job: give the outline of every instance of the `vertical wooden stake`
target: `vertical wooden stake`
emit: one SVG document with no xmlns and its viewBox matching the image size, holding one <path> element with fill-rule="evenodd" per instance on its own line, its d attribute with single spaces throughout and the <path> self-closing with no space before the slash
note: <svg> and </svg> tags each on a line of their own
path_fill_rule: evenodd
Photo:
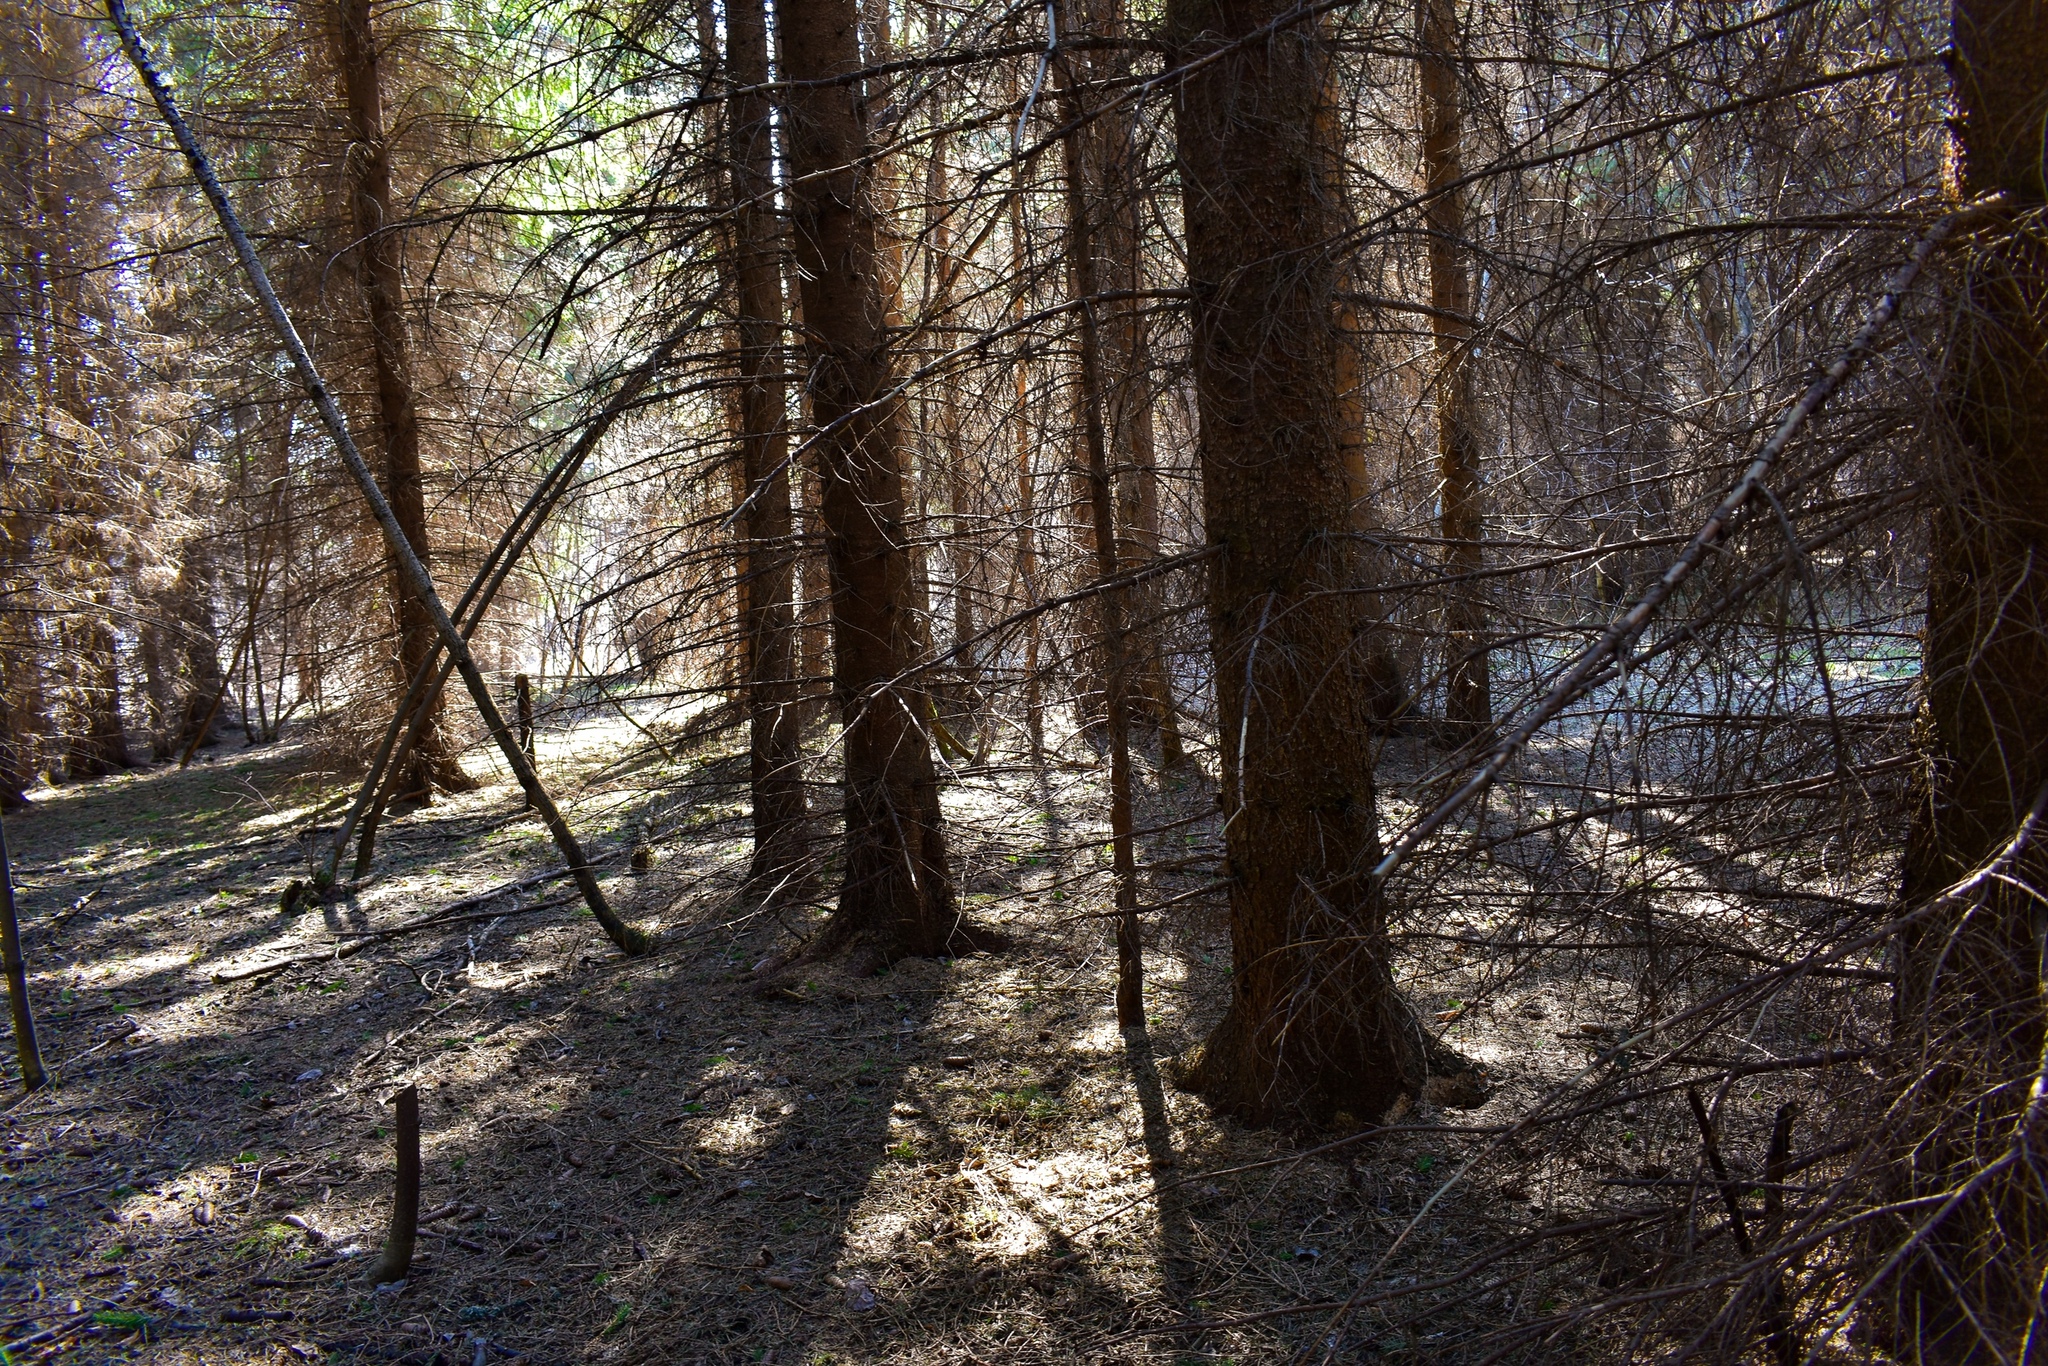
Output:
<svg viewBox="0 0 2048 1366">
<path fill-rule="evenodd" d="M 15 1038 L 25 1092 L 34 1092 L 48 1083 L 41 1058 L 28 993 L 9 861 L 5 841 L 4 826 L 0 826 L 0 961 L 4 967 Z"/>
<path fill-rule="evenodd" d="M 417 1085 L 408 1085 L 396 1095 L 397 1121 L 395 1134 L 396 1184 L 390 1225 L 384 1252 L 371 1275 L 372 1284 L 384 1284 L 406 1280 L 409 1273 L 416 1240 L 421 1179 L 419 1101 Z"/>
</svg>

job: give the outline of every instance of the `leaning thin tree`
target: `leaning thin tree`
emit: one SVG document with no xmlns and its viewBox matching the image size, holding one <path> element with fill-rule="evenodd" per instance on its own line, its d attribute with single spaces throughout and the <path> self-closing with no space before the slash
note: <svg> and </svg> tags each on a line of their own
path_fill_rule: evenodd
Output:
<svg viewBox="0 0 2048 1366">
<path fill-rule="evenodd" d="M 547 825 L 589 909 L 615 945 L 628 954 L 644 953 L 649 946 L 645 935 L 619 918 L 608 905 L 584 851 L 501 716 L 463 635 L 439 598 L 426 569 L 412 550 L 391 507 L 365 461 L 336 402 L 270 282 L 267 273 L 200 144 L 178 110 L 167 83 L 153 65 L 122 0 L 107 0 L 106 6 L 125 53 L 170 130 L 230 242 L 250 288 L 335 443 L 346 470 L 363 495 L 409 588 L 422 602 L 485 724 L 531 803 Z"/>
</svg>

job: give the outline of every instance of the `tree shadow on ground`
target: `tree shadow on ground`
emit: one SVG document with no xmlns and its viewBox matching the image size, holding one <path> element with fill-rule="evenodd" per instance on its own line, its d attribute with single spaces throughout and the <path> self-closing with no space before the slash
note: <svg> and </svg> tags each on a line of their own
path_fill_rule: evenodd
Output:
<svg viewBox="0 0 2048 1366">
<path fill-rule="evenodd" d="M 1269 1155 L 1287 1141 L 1214 1123 L 1196 1100 L 1162 1089 L 1152 1053 L 1159 1040 L 1197 1035 L 1227 995 L 1226 972 L 1162 938 L 1150 948 L 1160 1026 L 1126 1036 L 1115 1027 L 1091 838 L 1099 814 L 1077 800 L 1065 818 L 1082 843 L 1044 867 L 1009 860 L 1050 849 L 1026 786 L 1005 787 L 961 855 L 964 876 L 991 888 L 976 916 L 1000 920 L 1011 948 L 950 963 L 909 961 L 871 979 L 811 967 L 778 999 L 755 996 L 747 969 L 780 941 L 778 921 L 734 900 L 733 788 L 704 785 L 695 828 L 666 845 L 655 874 L 606 883 L 621 908 L 664 925 L 659 953 L 622 960 L 575 906 L 436 931 L 262 980 L 193 984 L 191 969 L 280 951 L 315 921 L 278 918 L 270 885 L 296 873 L 297 846 L 254 798 L 201 849 L 157 850 L 172 891 L 122 887 L 121 914 L 66 944 L 84 965 L 114 967 L 70 1004 L 104 1012 L 58 1023 L 65 1055 L 97 1024 L 140 1017 L 149 1043 L 114 1042 L 8 1117 L 14 1179 L 0 1189 L 18 1337 L 98 1312 L 147 1317 L 150 1341 L 116 1322 L 89 1326 L 77 1359 L 193 1362 L 295 1351 L 340 1361 L 470 1362 L 478 1341 L 536 1362 L 1084 1361 L 1157 1358 L 1158 1351 L 1108 1344 L 1128 1331 L 1342 1293 L 1347 1287 L 1332 1222 L 1354 1240 L 1379 1236 L 1332 1173 L 1311 1166 L 1276 1198 L 1262 1176 L 1189 1179 Z M 409 816 L 391 829 L 372 923 L 388 923 L 476 884 L 546 866 L 546 849 L 502 788 Z M 382 1238 L 392 1192 L 389 1093 L 410 1080 L 424 1090 L 427 1224 L 418 1269 L 402 1292 L 373 1294 L 361 1271 Z M 36 853 L 36 923 L 80 895 L 52 847 L 92 832 L 96 814 L 84 807 Z M 1225 1344 L 1247 1360 L 1286 1337 L 1270 1325 Z M 192 964 L 188 925 L 219 920 L 207 958 Z M 116 1014 L 110 984 L 125 1002 L 159 987 L 179 997 Z M 1024 899 L 1068 873 L 1069 901 Z M 81 798 L 137 804 L 118 783 Z M 209 908 L 230 887 L 233 910 Z"/>
</svg>

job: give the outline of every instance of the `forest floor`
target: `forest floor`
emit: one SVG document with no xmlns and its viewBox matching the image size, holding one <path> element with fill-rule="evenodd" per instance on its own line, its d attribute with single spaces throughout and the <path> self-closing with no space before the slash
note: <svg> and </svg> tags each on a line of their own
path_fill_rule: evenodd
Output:
<svg viewBox="0 0 2048 1366">
<path fill-rule="evenodd" d="M 947 788 L 957 874 L 971 917 L 1004 931 L 1007 948 L 954 961 L 910 961 L 863 979 L 821 965 L 774 998 L 755 994 L 750 970 L 817 912 L 762 913 L 737 896 L 747 848 L 742 759 L 729 737 L 691 746 L 655 706 L 584 708 L 545 733 L 540 756 L 578 831 L 604 856 L 607 895 L 658 940 L 651 956 L 621 958 L 558 882 L 502 891 L 468 910 L 492 914 L 234 981 L 238 969 L 331 953 L 352 932 L 382 928 L 547 870 L 554 850 L 502 774 L 387 824 L 375 878 L 346 899 L 288 916 L 278 906 L 349 789 L 305 744 L 221 745 L 185 772 L 169 764 L 46 791 L 8 822 L 43 1048 L 59 1082 L 0 1115 L 3 1340 L 11 1361 L 874 1362 L 1279 1361 L 1309 1346 L 1337 1361 L 1446 1359 L 1455 1343 L 1572 1292 L 1543 1272 L 1457 1271 L 1473 1250 L 1566 1217 L 1572 1193 L 1490 1165 L 1445 1186 L 1489 1142 L 1486 1131 L 1588 1060 L 1580 1025 L 1615 1019 L 1618 982 L 1529 978 L 1477 1009 L 1474 973 L 1450 954 L 1416 980 L 1416 1004 L 1496 1080 L 1483 1109 L 1405 1114 L 1374 1139 L 1304 1156 L 1333 1137 L 1246 1130 L 1162 1083 L 1162 1061 L 1200 1038 L 1228 1000 L 1228 934 L 1214 894 L 1214 789 L 1199 771 L 1144 772 L 1148 905 L 1148 1029 L 1121 1035 L 1113 1022 L 1103 806 L 1092 764 L 970 773 Z M 391 1093 L 409 1081 L 423 1092 L 426 1223 L 411 1278 L 395 1290 L 367 1283 L 392 1202 Z M 1429 1293 L 1334 1314 L 1329 1304 L 1404 1283 Z M 1661 1156 L 1617 1116 L 1609 1153 Z M 622 854 L 649 834 L 658 862 L 636 877 Z"/>
</svg>

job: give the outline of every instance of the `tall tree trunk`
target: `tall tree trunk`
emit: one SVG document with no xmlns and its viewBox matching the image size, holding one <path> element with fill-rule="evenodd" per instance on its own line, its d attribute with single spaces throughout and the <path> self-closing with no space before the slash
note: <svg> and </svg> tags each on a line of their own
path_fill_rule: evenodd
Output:
<svg viewBox="0 0 2048 1366">
<path fill-rule="evenodd" d="M 1353 603 L 1364 624 L 1384 622 L 1387 608 L 1379 586 L 1394 581 L 1397 563 L 1381 540 L 1384 529 L 1379 513 L 1380 488 L 1372 467 L 1371 444 L 1374 433 L 1369 411 L 1365 359 L 1366 340 L 1356 304 L 1348 260 L 1338 267 L 1338 293 L 1333 312 L 1338 335 L 1334 377 L 1338 397 L 1339 435 L 1350 503 L 1349 528 L 1360 557 L 1355 570 L 1360 580 Z M 1401 720 L 1410 708 L 1411 696 L 1402 663 L 1392 646 L 1391 632 L 1366 630 L 1349 666 L 1361 676 L 1373 722 L 1383 729 Z M 1317 111 L 1319 133 L 1327 146 L 1341 153 L 1344 144 L 1339 87 L 1331 70 L 1331 86 Z M 1346 231 L 1356 224 L 1341 182 L 1331 187 L 1331 201 Z"/>
<path fill-rule="evenodd" d="M 959 680 L 954 701 L 957 714 L 980 710 L 980 673 L 974 639 L 976 628 L 974 597 L 978 581 L 974 484 L 970 479 L 969 454 L 964 436 L 957 375 L 940 378 L 938 443 L 945 469 L 949 519 L 950 602 L 953 640 L 949 673 Z M 953 268 L 946 139 L 934 139 L 927 169 L 927 199 L 932 217 L 929 228 L 932 294 L 927 306 L 932 317 L 943 320 L 950 311 Z"/>
<path fill-rule="evenodd" d="M 1102 395 L 1116 496 L 1117 558 L 1132 568 L 1159 556 L 1161 521 L 1146 302 L 1134 295 L 1145 287 L 1141 209 L 1145 188 L 1136 140 L 1138 127 L 1133 108 L 1120 104 L 1096 115 L 1077 132 L 1080 182 L 1093 217 L 1088 226 L 1095 257 L 1091 267 L 1098 291 L 1126 296 L 1102 300 L 1095 309 L 1100 350 Z M 1162 603 L 1156 582 L 1133 589 L 1125 617 L 1131 634 L 1124 661 L 1130 715 L 1156 732 L 1164 764 L 1172 766 L 1185 758 L 1174 699 L 1166 671 L 1158 615 Z M 1067 35 L 1118 41 L 1128 36 L 1124 0 L 1082 0 L 1066 22 Z M 1114 81 L 1128 75 L 1128 56 L 1110 48 L 1073 55 L 1081 80 Z"/>
<path fill-rule="evenodd" d="M 1102 346 L 1096 297 L 1100 291 L 1086 151 L 1085 100 L 1068 59 L 1061 61 L 1058 73 L 1068 95 L 1064 112 L 1069 129 L 1063 138 L 1068 270 L 1073 295 L 1081 301 L 1079 374 L 1083 439 L 1096 574 L 1104 583 L 1116 577 L 1119 568 L 1114 491 L 1106 428 Z M 1118 965 L 1115 1000 L 1118 1025 L 1126 1030 L 1143 1027 L 1143 972 L 1133 826 L 1133 780 L 1129 747 L 1130 715 L 1124 597 L 1112 591 L 1095 599 L 1104 695 L 1103 717 L 1110 762 L 1110 827 L 1117 913 L 1116 934 Z"/>
<path fill-rule="evenodd" d="M 818 944 L 819 952 L 854 942 L 878 959 L 941 954 L 974 942 L 960 924 L 950 877 L 934 765 L 922 725 L 923 691 L 906 673 L 914 662 L 917 637 L 902 468 L 902 416 L 884 323 L 888 303 L 873 207 L 864 183 L 865 113 L 860 95 L 843 78 L 861 67 L 853 0 L 817 0 L 778 13 L 787 95 L 790 214 L 802 299 L 821 484 L 821 512 L 832 579 L 834 687 L 844 726 L 846 851 L 839 905 Z"/>
<path fill-rule="evenodd" d="M 2048 70 L 2048 7 L 2037 0 L 1957 0 L 1953 11 L 1954 191 L 1963 201 L 2002 191 L 2010 199 L 2002 227 L 1957 264 L 1949 383 L 1956 441 L 1934 512 L 1920 730 L 1925 757 L 1925 798 L 1908 842 L 1903 892 L 1914 907 L 1998 854 L 2048 786 L 2048 580 L 2048 460 L 2048 230 L 2044 230 L 2042 73 Z M 2048 887 L 2048 838 L 2038 827 L 2003 876 L 1908 931 L 1901 943 L 1897 1028 L 1921 1052 L 1912 1082 L 1932 1120 L 1933 1136 L 1915 1152 L 1906 1195 L 1927 1196 L 1952 1190 L 1997 1161 L 2006 1164 L 1923 1240 L 1899 1279 L 1894 1328 L 1902 1344 L 1926 1362 L 2032 1361 L 2042 1348 L 2041 1286 L 2048 1271 L 2048 1095 L 2044 1095 L 2043 940 L 2048 924 L 2038 889 Z"/>
<path fill-rule="evenodd" d="M 762 89 L 770 78 L 765 10 L 759 0 L 732 0 L 726 10 L 728 61 L 734 93 L 726 109 L 734 202 L 734 280 L 736 288 L 741 458 L 747 509 L 741 521 L 747 546 L 743 629 L 749 713 L 754 850 L 749 882 L 764 893 L 796 889 L 792 876 L 802 860 L 807 812 L 801 769 L 801 715 L 797 666 L 790 478 L 782 351 L 783 299 L 773 164 L 771 103 Z"/>
<path fill-rule="evenodd" d="M 1460 79 L 1463 46 L 1454 0 L 1419 0 L 1419 74 L 1428 270 L 1434 350 L 1438 492 L 1446 578 L 1478 574 L 1482 567 L 1483 520 L 1480 445 L 1474 422 L 1470 358 L 1471 280 L 1463 244 L 1465 236 Z M 1445 721 L 1449 738 L 1458 743 L 1484 734 L 1491 725 L 1491 696 L 1483 590 L 1477 578 L 1449 585 L 1444 598 L 1446 669 Z"/>
<path fill-rule="evenodd" d="M 1045 750 L 1043 692 L 1041 675 L 1042 615 L 1034 610 L 1042 598 L 1037 550 L 1035 455 L 1029 408 L 1030 374 L 1021 330 L 1012 339 L 1017 351 L 1012 365 L 1014 386 L 1013 436 L 1018 475 L 1016 566 L 1024 611 L 1033 611 L 1024 624 L 1023 697 L 1027 738 L 1034 762 L 1042 757 Z M 1020 328 L 1025 314 L 1025 258 L 1022 184 L 1026 174 L 1025 165 L 1017 166 L 1018 183 L 1008 205 L 1012 277 L 1016 291 L 1011 308 L 1011 326 Z"/>
<path fill-rule="evenodd" d="M 432 566 L 426 514 L 415 384 L 412 380 L 398 237 L 389 228 L 401 217 L 394 210 L 389 149 L 382 123 L 379 50 L 369 0 L 336 0 L 339 66 L 346 104 L 350 145 L 346 159 L 349 194 L 358 254 L 358 275 L 370 326 L 383 461 L 382 484 L 400 528 L 423 565 Z M 434 788 L 461 792 L 477 785 L 460 769 L 444 722 L 445 696 L 437 689 L 420 704 L 432 710 L 415 746 L 402 795 L 426 795 Z M 426 607 L 407 586 L 394 564 L 390 576 L 397 607 L 400 652 L 394 673 L 401 691 L 420 670 L 435 642 L 434 625 Z"/>
<path fill-rule="evenodd" d="M 1187 240 L 1204 506 L 1209 539 L 1222 550 L 1212 569 L 1209 609 L 1221 730 L 1234 971 L 1230 1007 L 1183 1078 L 1219 1108 L 1252 1122 L 1325 1122 L 1340 1112 L 1371 1118 L 1424 1081 L 1423 1041 L 1391 978 L 1381 893 L 1366 875 L 1378 853 L 1370 747 L 1370 689 L 1352 654 L 1371 647 L 1369 623 L 1350 604 L 1360 558 L 1349 530 L 1351 484 L 1336 380 L 1343 339 L 1334 312 L 1338 277 L 1326 245 L 1334 234 L 1336 152 L 1327 135 L 1327 55 L 1312 18 L 1245 42 L 1294 8 L 1290 0 L 1171 0 L 1168 23 L 1176 61 L 1212 59 L 1179 87 L 1176 117 Z"/>
</svg>

